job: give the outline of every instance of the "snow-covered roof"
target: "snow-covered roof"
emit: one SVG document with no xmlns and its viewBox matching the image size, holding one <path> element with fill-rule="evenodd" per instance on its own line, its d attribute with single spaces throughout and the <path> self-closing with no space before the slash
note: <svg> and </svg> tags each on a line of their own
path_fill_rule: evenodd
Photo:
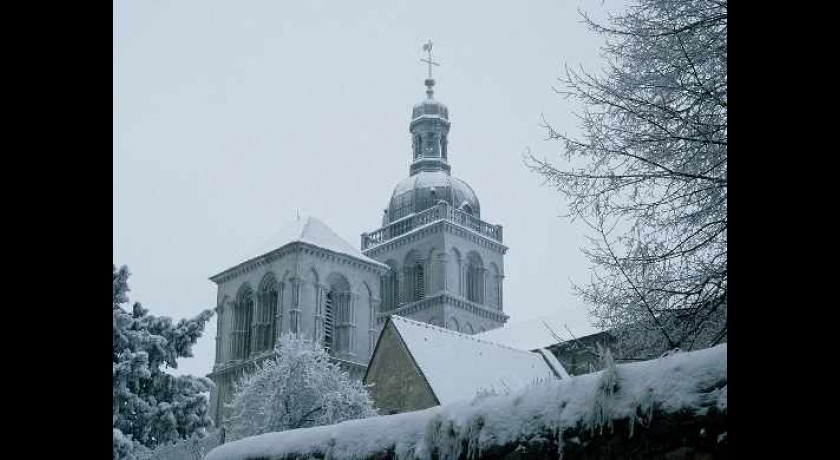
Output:
<svg viewBox="0 0 840 460">
<path fill-rule="evenodd" d="M 283 227 L 266 242 L 250 252 L 233 266 L 266 254 L 289 244 L 298 242 L 305 243 L 334 252 L 352 257 L 387 269 L 387 266 L 363 254 L 351 244 L 339 236 L 322 221 L 312 216 L 300 217 Z"/>
<path fill-rule="evenodd" d="M 367 458 L 431 458 L 434 451 L 439 459 L 465 457 L 462 447 L 467 445 L 476 452 L 531 438 L 539 432 L 562 432 L 568 429 L 592 430 L 595 434 L 610 421 L 639 417 L 639 413 L 692 411 L 696 414 L 708 413 L 708 407 L 716 407 L 719 412 L 727 413 L 727 344 L 712 348 L 686 353 L 678 353 L 655 360 L 616 366 L 614 377 L 620 382 L 615 392 L 604 392 L 606 375 L 603 371 L 550 382 L 506 395 L 434 407 L 419 411 L 343 422 L 339 424 L 264 434 L 226 443 L 210 451 L 204 460 L 234 460 L 260 458 L 332 458 L 337 460 Z M 637 427 L 639 437 L 644 435 L 643 427 Z M 648 420 L 661 420 L 658 416 Z"/>
<path fill-rule="evenodd" d="M 509 347 L 443 328 L 394 315 L 390 318 L 441 405 L 458 400 L 474 398 L 479 390 L 494 390 L 499 393 L 505 393 L 523 388 L 535 381 L 556 378 L 551 368 L 540 354 Z"/>
<path fill-rule="evenodd" d="M 502 344 L 511 347 L 526 350 L 534 350 L 552 345 L 562 341 L 573 340 L 572 336 L 567 329 L 564 319 L 560 314 L 552 316 L 542 316 L 520 321 L 508 323 L 502 327 L 474 335 L 478 338 Z M 579 338 L 599 332 L 595 327 L 577 325 L 572 330 L 575 338 Z"/>
</svg>

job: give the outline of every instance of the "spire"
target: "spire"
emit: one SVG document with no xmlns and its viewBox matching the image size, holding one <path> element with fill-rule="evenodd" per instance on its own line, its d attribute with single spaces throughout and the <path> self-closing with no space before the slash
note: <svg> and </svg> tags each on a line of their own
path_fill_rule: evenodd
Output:
<svg viewBox="0 0 840 460">
<path fill-rule="evenodd" d="M 432 49 L 433 43 L 430 38 L 423 46 L 422 49 L 428 53 L 428 58 L 424 59 L 420 58 L 421 62 L 426 62 L 428 65 L 428 78 L 424 81 L 427 88 L 426 92 L 429 99 L 433 98 L 433 86 L 435 85 L 435 81 L 432 77 L 432 66 L 440 66 L 439 63 L 434 61 L 432 57 Z"/>
<path fill-rule="evenodd" d="M 410 168 L 410 174 L 413 175 L 421 171 L 444 171 L 448 173 L 450 169 L 447 160 L 447 139 L 450 123 L 448 117 L 448 110 L 445 105 L 433 98 L 435 81 L 432 77 L 432 67 L 441 65 L 433 59 L 432 54 L 433 41 L 429 40 L 421 48 L 429 55 L 419 60 L 428 65 L 428 77 L 425 81 L 427 98 L 414 106 L 409 130 L 412 134 L 413 158 Z"/>
</svg>

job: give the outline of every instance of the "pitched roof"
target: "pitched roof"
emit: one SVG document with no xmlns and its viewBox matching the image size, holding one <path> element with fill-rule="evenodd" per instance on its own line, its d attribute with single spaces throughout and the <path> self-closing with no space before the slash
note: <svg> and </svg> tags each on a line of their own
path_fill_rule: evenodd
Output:
<svg viewBox="0 0 840 460">
<path fill-rule="evenodd" d="M 453 401 L 473 398 L 479 390 L 495 390 L 500 393 L 505 393 L 523 388 L 538 379 L 555 379 L 555 373 L 539 353 L 516 349 L 432 325 L 393 315 L 391 321 L 441 404 L 445 404 Z"/>
<path fill-rule="evenodd" d="M 560 315 L 542 316 L 506 324 L 501 328 L 493 329 L 476 335 L 475 337 L 485 340 L 496 342 L 507 346 L 527 350 L 534 350 L 574 339 L 565 326 L 564 318 Z M 574 338 L 580 338 L 599 332 L 595 327 L 576 326 L 574 332 Z"/>
<path fill-rule="evenodd" d="M 327 250 L 355 258 L 387 269 L 387 266 L 363 254 L 357 249 L 338 235 L 323 222 L 313 216 L 307 216 L 299 218 L 284 226 L 266 242 L 248 253 L 241 261 L 234 264 L 230 268 L 263 255 L 290 244 L 298 242 L 309 244 Z"/>
</svg>

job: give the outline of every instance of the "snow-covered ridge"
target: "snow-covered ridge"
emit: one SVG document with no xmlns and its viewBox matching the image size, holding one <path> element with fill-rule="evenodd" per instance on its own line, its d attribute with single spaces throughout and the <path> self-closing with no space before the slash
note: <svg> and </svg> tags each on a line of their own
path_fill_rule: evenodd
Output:
<svg viewBox="0 0 840 460">
<path fill-rule="evenodd" d="M 621 365 L 600 372 L 532 386 L 504 396 L 494 396 L 440 406 L 415 412 L 350 421 L 335 425 L 266 434 L 229 443 L 215 449 L 208 454 L 206 460 L 223 460 L 264 458 L 303 457 L 315 453 L 336 459 L 365 458 L 391 451 L 396 458 L 430 458 L 433 449 L 440 458 L 458 457 L 464 445 L 469 446 L 467 457 L 479 456 L 483 449 L 529 438 L 540 432 L 602 426 L 611 420 L 634 419 L 639 414 L 655 410 L 667 413 L 691 411 L 701 415 L 712 406 L 725 413 L 727 408 L 727 344 L 712 348 L 688 353 L 679 353 L 655 360 Z"/>
<path fill-rule="evenodd" d="M 493 342 L 479 339 L 474 336 L 394 315 L 390 318 L 440 404 L 446 404 L 464 399 L 470 400 L 480 391 L 494 391 L 498 393 L 506 393 L 524 388 L 536 381 L 553 379 L 557 377 L 548 362 L 538 353 L 513 348 Z M 561 367 L 560 362 L 551 364 Z"/>
<path fill-rule="evenodd" d="M 515 348 L 511 346 L 482 338 L 481 334 L 468 334 L 437 326 L 429 323 L 418 321 L 405 317 L 397 315 L 392 315 L 391 318 L 397 324 L 403 323 L 420 328 L 426 329 L 434 333 L 447 334 L 486 344 L 520 353 L 531 353 L 530 351 L 519 348 Z"/>
<path fill-rule="evenodd" d="M 213 278 L 293 243 L 303 243 L 357 259 L 379 267 L 387 268 L 387 266 L 365 255 L 337 234 L 322 221 L 312 216 L 303 216 L 284 226 L 266 242 L 257 248 L 250 251 L 238 261 L 228 264 L 228 268 L 210 278 Z"/>
</svg>

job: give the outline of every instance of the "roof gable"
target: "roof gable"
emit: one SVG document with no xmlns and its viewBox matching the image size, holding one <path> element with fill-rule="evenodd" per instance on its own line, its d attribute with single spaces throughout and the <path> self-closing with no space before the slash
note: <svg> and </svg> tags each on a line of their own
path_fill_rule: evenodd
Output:
<svg viewBox="0 0 840 460">
<path fill-rule="evenodd" d="M 309 216 L 299 218 L 284 226 L 266 242 L 248 253 L 241 261 L 231 265 L 222 272 L 223 273 L 232 268 L 294 243 L 303 243 L 357 259 L 380 267 L 387 268 L 387 266 L 363 254 L 349 243 L 338 235 L 323 222 L 315 217 Z"/>
<path fill-rule="evenodd" d="M 283 228 L 264 244 L 255 250 L 249 258 L 257 257 L 294 242 L 301 242 L 359 259 L 377 265 L 381 265 L 381 263 L 364 255 L 357 249 L 338 235 L 322 221 L 312 216 L 308 216 L 297 219 Z"/>
<path fill-rule="evenodd" d="M 388 321 L 380 334 L 362 382 L 369 387 L 370 394 L 381 414 L 387 414 L 418 410 L 439 405 L 440 401 L 435 396 L 425 377 L 401 339 L 392 322 Z"/>
<path fill-rule="evenodd" d="M 503 393 L 520 389 L 539 379 L 556 378 L 550 366 L 540 354 L 512 348 L 439 327 L 394 315 L 391 319 L 403 342 L 440 403 L 445 404 L 453 401 L 473 398 L 479 390 L 494 390 Z"/>
</svg>

